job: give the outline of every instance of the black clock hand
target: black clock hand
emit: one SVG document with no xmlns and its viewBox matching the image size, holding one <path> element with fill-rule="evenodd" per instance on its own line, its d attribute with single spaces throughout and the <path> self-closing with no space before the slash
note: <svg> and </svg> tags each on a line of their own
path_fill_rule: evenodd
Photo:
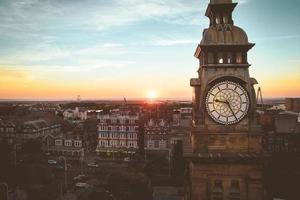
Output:
<svg viewBox="0 0 300 200">
<path fill-rule="evenodd" d="M 227 103 L 226 101 L 221 101 L 223 100 L 216 99 L 215 102 L 220 103 L 228 104 Z"/>
<path fill-rule="evenodd" d="M 226 103 L 234 116 L 236 120 L 238 120 L 229 102 L 227 100 Z"/>
</svg>

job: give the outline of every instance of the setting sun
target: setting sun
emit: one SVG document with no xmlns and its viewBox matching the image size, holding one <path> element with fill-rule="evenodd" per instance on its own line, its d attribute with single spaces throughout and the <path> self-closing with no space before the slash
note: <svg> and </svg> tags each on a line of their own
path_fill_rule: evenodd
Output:
<svg viewBox="0 0 300 200">
<path fill-rule="evenodd" d="M 147 98 L 151 100 L 158 98 L 157 97 L 157 92 L 153 90 L 151 90 L 147 92 Z"/>
</svg>

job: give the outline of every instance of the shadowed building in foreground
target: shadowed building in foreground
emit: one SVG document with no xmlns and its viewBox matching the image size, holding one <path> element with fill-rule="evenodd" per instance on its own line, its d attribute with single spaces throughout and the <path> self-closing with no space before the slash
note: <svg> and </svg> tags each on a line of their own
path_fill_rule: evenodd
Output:
<svg viewBox="0 0 300 200">
<path fill-rule="evenodd" d="M 191 85 L 194 89 L 193 106 L 193 120 L 191 134 L 191 141 L 192 151 L 184 156 L 188 159 L 188 173 L 186 181 L 186 199 L 191 200 L 219 200 L 223 199 L 242 200 L 259 200 L 266 199 L 263 175 L 263 157 L 261 141 L 262 135 L 261 129 L 258 123 L 258 117 L 256 113 L 256 102 L 254 86 L 258 82 L 249 76 L 249 69 L 250 65 L 247 59 L 247 53 L 255 45 L 249 42 L 246 32 L 233 24 L 232 13 L 237 4 L 232 2 L 232 0 L 211 0 L 208 6 L 205 14 L 210 20 L 209 27 L 203 31 L 202 39 L 195 52 L 195 57 L 199 59 L 200 65 L 198 72 L 198 78 L 191 79 Z"/>
</svg>

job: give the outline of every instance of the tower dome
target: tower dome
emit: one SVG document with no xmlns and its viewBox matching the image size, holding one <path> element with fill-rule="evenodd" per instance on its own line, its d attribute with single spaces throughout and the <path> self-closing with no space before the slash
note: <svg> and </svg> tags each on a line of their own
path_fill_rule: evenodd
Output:
<svg viewBox="0 0 300 200">
<path fill-rule="evenodd" d="M 248 39 L 246 32 L 242 29 L 236 26 L 230 26 L 227 30 L 221 29 L 218 30 L 218 27 L 212 26 L 204 30 L 202 40 L 200 44 L 203 45 L 242 45 L 249 44 Z"/>
</svg>

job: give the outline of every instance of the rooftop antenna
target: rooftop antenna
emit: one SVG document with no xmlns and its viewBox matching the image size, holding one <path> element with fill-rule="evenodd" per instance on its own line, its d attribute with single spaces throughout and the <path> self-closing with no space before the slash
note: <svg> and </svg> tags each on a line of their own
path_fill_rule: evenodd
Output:
<svg viewBox="0 0 300 200">
<path fill-rule="evenodd" d="M 261 103 L 261 110 L 265 109 L 264 108 L 264 105 L 262 91 L 260 86 L 258 89 L 257 96 L 256 100 L 258 104 L 259 99 Z"/>
</svg>

